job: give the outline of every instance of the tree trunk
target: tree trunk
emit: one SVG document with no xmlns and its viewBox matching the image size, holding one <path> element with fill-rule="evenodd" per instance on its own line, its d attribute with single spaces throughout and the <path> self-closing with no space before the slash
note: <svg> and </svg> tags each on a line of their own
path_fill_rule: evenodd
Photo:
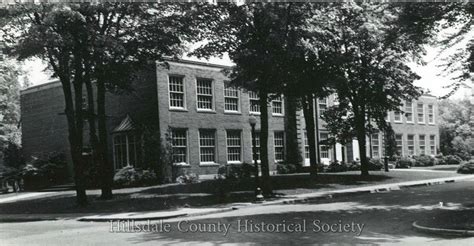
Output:
<svg viewBox="0 0 474 246">
<path fill-rule="evenodd" d="M 97 155 L 98 145 L 98 140 L 96 124 L 94 97 L 94 93 L 92 85 L 92 83 L 88 77 L 86 75 L 85 79 L 85 83 L 87 94 L 88 105 L 87 112 L 87 116 L 89 131 L 89 141 L 91 145 L 92 153 L 93 168 L 92 166 L 90 170 L 100 167 L 101 165 L 99 156 Z M 88 177 L 91 178 L 95 178 L 93 177 Z"/>
<path fill-rule="evenodd" d="M 356 133 L 359 146 L 359 153 L 361 161 L 361 175 L 363 176 L 367 176 L 369 175 L 368 166 L 368 161 L 366 152 L 367 152 L 366 140 L 366 136 L 365 121 L 363 116 L 359 117 L 356 116 Z"/>
<path fill-rule="evenodd" d="M 318 172 L 317 167 L 318 164 L 316 160 L 316 156 L 315 123 L 314 118 L 313 99 L 313 95 L 307 95 L 302 98 L 302 102 L 303 110 L 305 121 L 307 135 L 309 148 L 310 166 L 310 176 L 316 177 Z"/>
<path fill-rule="evenodd" d="M 260 140 L 260 153 L 261 161 L 262 183 L 262 190 L 264 194 L 268 195 L 272 194 L 272 191 L 270 177 L 270 173 L 268 155 L 268 132 L 269 128 L 268 107 L 268 95 L 265 91 L 261 90 L 259 92 L 259 99 L 261 115 L 260 116 L 261 121 Z"/>
<path fill-rule="evenodd" d="M 106 120 L 105 99 L 105 95 L 106 91 L 105 86 L 105 82 L 103 79 L 99 79 L 97 83 L 97 101 L 98 123 L 99 139 L 98 150 L 98 154 L 101 166 L 100 171 L 100 175 L 102 183 L 101 188 L 101 199 L 111 199 L 113 196 L 112 192 L 113 180 L 113 166 L 108 160 L 107 147 L 108 149 L 107 140 L 108 135 L 107 132 Z"/>
<path fill-rule="evenodd" d="M 286 96 L 285 111 L 285 137 L 286 145 L 285 164 L 291 164 L 295 165 L 299 168 L 302 160 L 301 155 L 298 144 L 298 139 L 297 118 L 296 114 L 297 106 L 297 102 L 295 97 L 291 95 Z"/>
</svg>

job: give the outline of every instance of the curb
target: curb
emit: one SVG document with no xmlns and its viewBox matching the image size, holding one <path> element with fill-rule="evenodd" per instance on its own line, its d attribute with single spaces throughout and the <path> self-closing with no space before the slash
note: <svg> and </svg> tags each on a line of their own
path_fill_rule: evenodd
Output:
<svg viewBox="0 0 474 246">
<path fill-rule="evenodd" d="M 474 230 L 458 230 L 454 229 L 436 228 L 424 226 L 419 225 L 416 220 L 412 225 L 413 226 L 415 230 L 426 233 L 447 236 L 456 236 L 469 237 L 473 237 L 474 235 Z"/>
<path fill-rule="evenodd" d="M 204 215 L 225 212 L 230 211 L 238 209 L 238 207 L 229 207 L 227 208 L 217 209 L 215 210 L 202 212 L 188 213 L 179 213 L 171 215 L 162 216 L 158 216 L 160 215 L 145 217 L 147 216 L 137 217 L 109 217 L 105 216 L 101 217 L 93 217 L 95 216 L 84 217 L 78 218 L 77 221 L 88 222 L 105 222 L 121 220 L 132 220 L 137 221 L 156 220 L 160 220 L 171 219 L 181 217 L 199 216 Z"/>
</svg>

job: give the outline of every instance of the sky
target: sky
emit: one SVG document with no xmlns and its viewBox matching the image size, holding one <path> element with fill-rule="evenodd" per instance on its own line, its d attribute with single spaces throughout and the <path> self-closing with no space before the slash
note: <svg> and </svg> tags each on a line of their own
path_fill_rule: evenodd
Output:
<svg viewBox="0 0 474 246">
<path fill-rule="evenodd" d="M 421 65 L 422 64 L 411 63 L 407 64 L 422 78 L 414 82 L 415 85 L 429 90 L 432 95 L 440 97 L 445 95 L 451 90 L 444 87 L 454 82 L 452 78 L 455 74 L 447 75 L 442 73 L 442 69 L 438 66 L 443 63 L 442 59 L 451 54 L 458 48 L 465 46 L 467 42 L 462 42 L 446 50 L 440 54 L 440 49 L 432 46 L 425 46 L 426 54 L 423 58 L 425 64 Z M 47 65 L 38 59 L 25 61 L 23 67 L 28 74 L 28 78 L 31 86 L 42 84 L 52 80 L 51 77 L 51 73 L 46 69 Z M 186 57 L 187 60 L 203 61 L 211 63 L 227 65 L 232 65 L 233 63 L 227 55 L 225 55 L 221 58 L 214 57 L 209 60 L 201 60 L 194 57 Z M 468 97 L 472 94 L 471 88 L 460 88 L 455 94 L 450 97 L 453 99 L 460 99 Z M 473 86 L 473 81 L 467 81 L 467 84 Z M 472 31 L 470 37 L 474 36 Z"/>
</svg>

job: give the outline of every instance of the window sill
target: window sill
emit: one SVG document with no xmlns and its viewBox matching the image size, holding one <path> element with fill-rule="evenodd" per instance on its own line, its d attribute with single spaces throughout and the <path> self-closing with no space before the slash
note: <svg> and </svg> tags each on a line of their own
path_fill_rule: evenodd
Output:
<svg viewBox="0 0 474 246">
<path fill-rule="evenodd" d="M 204 163 L 200 163 L 199 166 L 219 166 L 219 164 L 214 162 L 202 162 Z"/>
<path fill-rule="evenodd" d="M 437 124 L 435 123 L 428 123 L 429 125 L 433 125 L 433 126 Z"/>
<path fill-rule="evenodd" d="M 249 115 L 261 115 L 261 113 L 259 112 L 249 112 Z"/>
<path fill-rule="evenodd" d="M 201 109 L 197 109 L 197 112 L 200 113 L 209 113 L 214 114 L 217 112 L 215 110 L 211 110 Z"/>
<path fill-rule="evenodd" d="M 224 111 L 224 114 L 235 115 L 242 115 L 242 113 L 238 111 Z"/>
<path fill-rule="evenodd" d="M 181 163 L 183 164 L 173 164 L 174 167 L 189 167 L 192 165 L 185 163 Z"/>
<path fill-rule="evenodd" d="M 284 117 L 284 114 L 273 114 L 272 112 L 272 116 L 279 117 Z"/>
<path fill-rule="evenodd" d="M 427 123 L 423 122 L 418 122 L 417 124 L 421 125 L 425 125 Z"/>
<path fill-rule="evenodd" d="M 237 165 L 241 165 L 243 163 L 240 161 L 231 161 L 229 162 L 228 160 L 227 164 Z"/>
<path fill-rule="evenodd" d="M 186 112 L 188 112 L 188 110 L 184 108 L 169 108 L 169 111 Z"/>
<path fill-rule="evenodd" d="M 394 121 L 394 123 L 400 124 L 404 122 L 401 121 Z"/>
</svg>

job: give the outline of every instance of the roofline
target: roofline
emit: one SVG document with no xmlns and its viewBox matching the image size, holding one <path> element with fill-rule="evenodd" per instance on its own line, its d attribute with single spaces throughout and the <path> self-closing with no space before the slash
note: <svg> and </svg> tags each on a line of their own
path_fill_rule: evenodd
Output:
<svg viewBox="0 0 474 246">
<path fill-rule="evenodd" d="M 59 86 L 61 86 L 60 80 L 59 79 L 55 79 L 43 84 L 41 84 L 29 87 L 20 91 L 21 94 L 27 94 L 32 92 L 37 91 L 43 90 Z"/>
<path fill-rule="evenodd" d="M 234 67 L 232 66 L 218 64 L 207 62 L 196 61 L 184 59 L 168 57 L 164 57 L 163 61 L 164 60 L 166 62 L 175 62 L 185 64 L 195 65 L 211 67 L 219 68 L 224 69 L 230 69 Z"/>
</svg>

